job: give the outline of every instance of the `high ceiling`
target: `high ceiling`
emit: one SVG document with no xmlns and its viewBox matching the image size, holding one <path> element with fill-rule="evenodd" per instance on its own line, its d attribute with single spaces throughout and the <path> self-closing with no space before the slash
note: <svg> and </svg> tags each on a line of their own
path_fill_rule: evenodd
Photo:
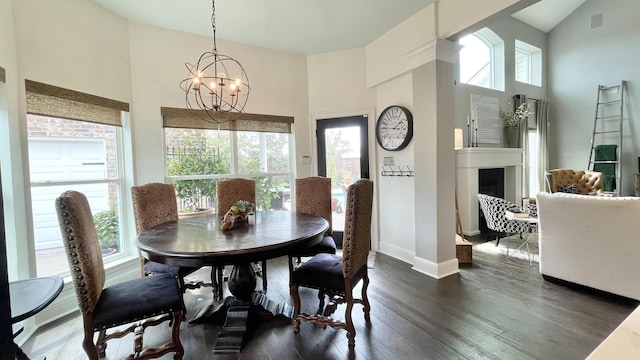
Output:
<svg viewBox="0 0 640 360">
<path fill-rule="evenodd" d="M 436 0 L 225 0 L 218 0 L 216 4 L 216 38 L 293 53 L 308 55 L 363 47 Z M 210 0 L 93 0 L 102 6 L 131 21 L 193 33 L 212 36 L 211 18 L 212 6 Z M 518 19 L 547 32 L 585 0 L 544 0 L 514 15 Z"/>
</svg>

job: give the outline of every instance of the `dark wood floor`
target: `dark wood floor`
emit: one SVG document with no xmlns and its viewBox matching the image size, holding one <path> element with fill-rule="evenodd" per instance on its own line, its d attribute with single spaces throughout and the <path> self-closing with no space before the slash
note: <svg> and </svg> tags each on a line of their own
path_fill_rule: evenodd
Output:
<svg viewBox="0 0 640 360">
<path fill-rule="evenodd" d="M 212 350 L 220 326 L 182 323 L 181 338 L 185 348 L 185 360 L 224 359 L 308 359 L 312 360 L 357 358 L 362 359 L 502 359 L 515 360 L 538 359 L 583 359 L 639 304 L 633 301 L 590 293 L 545 281 L 539 273 L 536 264 L 529 266 L 529 261 L 473 251 L 473 264 L 462 268 L 460 274 L 437 280 L 411 270 L 411 266 L 388 256 L 378 254 L 374 269 L 370 270 L 371 326 L 364 322 L 360 305 L 354 308 L 357 334 L 355 354 L 348 354 L 345 332 L 328 328 L 324 330 L 302 323 L 300 334 L 294 334 L 287 318 L 259 322 L 245 339 L 245 344 L 241 354 L 214 355 Z M 34 355 L 46 354 L 48 359 L 85 359 L 81 344 L 81 319 L 76 313 L 43 328 L 24 345 L 25 352 Z M 273 300 L 290 302 L 288 294 L 288 276 L 285 257 L 268 262 L 269 295 Z M 190 316 L 210 300 L 210 291 L 206 290 L 188 291 L 186 302 Z M 131 347 L 131 337 L 118 341 L 112 341 L 107 348 L 108 359 L 120 359 Z M 310 311 L 318 305 L 315 292 L 301 291 L 302 301 Z M 149 342 L 164 340 L 168 333 L 167 327 L 161 327 L 144 339 Z M 342 318 L 342 306 L 336 314 Z M 173 359 L 169 354 L 162 359 Z"/>
</svg>

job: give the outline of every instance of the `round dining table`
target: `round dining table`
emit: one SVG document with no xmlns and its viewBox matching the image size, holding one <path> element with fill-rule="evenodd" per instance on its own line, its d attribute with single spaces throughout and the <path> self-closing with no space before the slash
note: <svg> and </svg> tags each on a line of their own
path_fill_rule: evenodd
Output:
<svg viewBox="0 0 640 360">
<path fill-rule="evenodd" d="M 255 213 L 255 223 L 242 222 L 229 230 L 221 230 L 220 225 L 225 214 L 216 214 L 187 217 L 161 224 L 139 234 L 137 238 L 137 245 L 142 256 L 148 260 L 166 264 L 189 267 L 234 265 L 228 281 L 228 288 L 233 296 L 222 301 L 227 308 L 227 324 L 233 318 L 232 330 L 235 340 L 228 344 L 229 336 L 224 335 L 225 327 L 221 330 L 215 348 L 221 352 L 239 351 L 243 337 L 238 335 L 238 315 L 235 311 L 246 314 L 246 310 L 250 304 L 263 306 L 271 303 L 264 294 L 256 292 L 256 276 L 251 263 L 296 253 L 298 249 L 314 245 L 320 242 L 329 227 L 328 222 L 321 217 L 307 214 L 287 211 L 260 211 Z M 288 304 L 269 305 L 270 309 L 265 309 L 275 314 L 272 309 L 278 309 L 279 314 L 291 316 L 292 310 Z M 212 317 L 213 311 L 218 312 L 220 304 L 216 305 L 215 301 L 206 311 L 201 312 L 198 316 Z M 219 339 L 225 339 L 225 343 L 218 346 Z"/>
</svg>

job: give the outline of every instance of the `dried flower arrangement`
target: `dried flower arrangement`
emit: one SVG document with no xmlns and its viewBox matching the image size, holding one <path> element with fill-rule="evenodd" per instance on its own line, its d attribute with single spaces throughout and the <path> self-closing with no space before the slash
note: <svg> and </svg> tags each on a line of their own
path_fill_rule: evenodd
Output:
<svg viewBox="0 0 640 360">
<path fill-rule="evenodd" d="M 504 127 L 514 127 L 518 126 L 527 120 L 530 114 L 529 107 L 527 103 L 523 103 L 513 112 L 505 112 L 500 109 L 500 117 L 504 123 Z"/>
</svg>

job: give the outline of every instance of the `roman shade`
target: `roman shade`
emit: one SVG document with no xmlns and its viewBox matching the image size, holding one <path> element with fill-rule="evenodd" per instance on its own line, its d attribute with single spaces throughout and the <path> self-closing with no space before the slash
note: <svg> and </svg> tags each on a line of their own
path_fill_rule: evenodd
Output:
<svg viewBox="0 0 640 360">
<path fill-rule="evenodd" d="M 212 122 L 207 114 L 202 110 L 196 110 L 177 108 L 161 107 L 161 112 L 163 119 L 163 127 L 170 128 L 207 129 L 217 130 L 242 131 L 267 132 L 276 133 L 291 133 L 291 125 L 294 121 L 294 117 L 284 116 L 244 113 L 221 113 L 221 119 L 227 119 L 228 114 L 228 120 L 220 123 Z"/>
<path fill-rule="evenodd" d="M 46 116 L 117 126 L 122 126 L 121 117 L 121 111 L 129 111 L 129 104 L 122 102 L 101 97 L 59 87 L 29 80 L 25 80 L 26 99 L 27 107 L 27 113 Z"/>
</svg>

